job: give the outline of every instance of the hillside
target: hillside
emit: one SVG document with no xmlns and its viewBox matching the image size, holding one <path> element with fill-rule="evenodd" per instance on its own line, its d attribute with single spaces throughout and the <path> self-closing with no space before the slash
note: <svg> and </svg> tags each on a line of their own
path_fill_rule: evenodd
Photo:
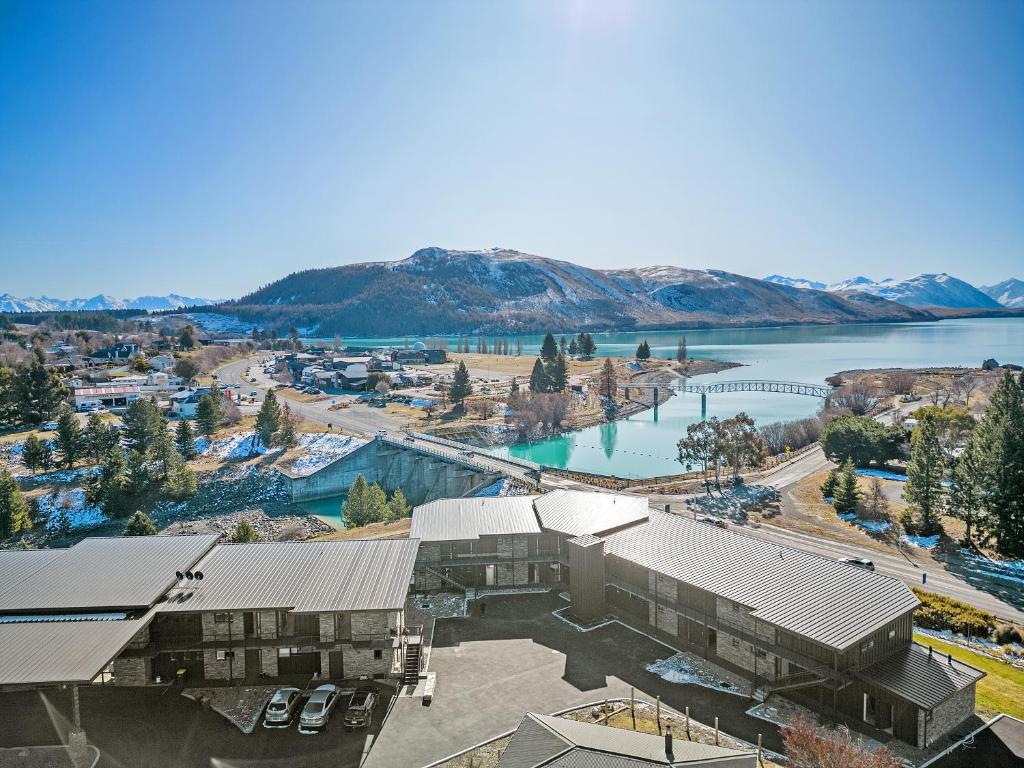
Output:
<svg viewBox="0 0 1024 768">
<path fill-rule="evenodd" d="M 1015 278 L 1011 278 L 991 286 L 981 286 L 980 290 L 1003 306 L 1010 308 L 1024 308 L 1024 281 Z"/>
<path fill-rule="evenodd" d="M 102 294 L 89 298 L 57 299 L 45 296 L 21 298 L 5 293 L 0 296 L 0 312 L 18 313 L 31 312 L 76 311 L 93 311 L 134 309 L 148 311 L 173 310 L 191 306 L 202 306 L 216 303 L 220 300 L 182 296 L 174 293 L 163 296 L 142 296 L 132 299 L 120 299 Z"/>
<path fill-rule="evenodd" d="M 286 328 L 290 325 L 313 329 L 322 334 L 365 335 L 453 333 L 537 332 L 549 329 L 615 330 L 810 323 L 927 320 L 933 316 L 873 297 L 848 297 L 817 291 L 808 291 L 714 270 L 691 270 L 670 266 L 603 271 L 506 249 L 463 251 L 427 247 L 400 261 L 363 263 L 294 273 L 236 301 L 220 305 L 214 310 L 264 327 Z"/>
<path fill-rule="evenodd" d="M 924 274 L 902 280 L 890 278 L 878 281 L 862 276 L 847 279 L 827 286 L 826 290 L 851 298 L 857 292 L 875 296 L 915 308 L 982 309 L 995 309 L 1002 305 L 991 293 L 945 273 L 935 274 Z M 769 275 L 764 281 L 801 288 L 815 288 L 824 285 L 802 278 L 793 278 L 780 275 Z"/>
</svg>

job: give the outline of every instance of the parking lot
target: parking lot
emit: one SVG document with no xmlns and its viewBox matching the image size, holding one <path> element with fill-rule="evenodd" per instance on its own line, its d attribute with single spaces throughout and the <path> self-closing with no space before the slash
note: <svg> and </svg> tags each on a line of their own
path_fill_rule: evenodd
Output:
<svg viewBox="0 0 1024 768">
<path fill-rule="evenodd" d="M 370 729 L 346 733 L 342 723 L 343 708 L 335 709 L 326 729 L 315 735 L 301 735 L 294 725 L 286 729 L 267 730 L 259 726 L 248 736 L 216 712 L 206 710 L 173 690 L 95 687 L 80 689 L 82 723 L 90 743 L 101 751 L 98 768 L 238 768 L 257 765 L 261 768 L 322 768 L 326 766 L 358 767 L 368 739 L 377 734 L 391 698 L 384 687 Z M 0 693 L 0 748 L 58 744 L 64 740 L 70 711 L 70 692 L 55 690 Z"/>
</svg>

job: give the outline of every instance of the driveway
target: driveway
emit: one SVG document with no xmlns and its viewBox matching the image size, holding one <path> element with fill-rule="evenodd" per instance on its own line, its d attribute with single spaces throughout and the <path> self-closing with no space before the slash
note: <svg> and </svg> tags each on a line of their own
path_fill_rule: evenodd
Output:
<svg viewBox="0 0 1024 768">
<path fill-rule="evenodd" d="M 637 696 L 652 701 L 660 695 L 665 704 L 680 711 L 689 705 L 692 718 L 710 724 L 719 715 L 723 731 L 753 743 L 763 732 L 765 748 L 782 750 L 777 727 L 744 714 L 750 705 L 747 698 L 698 686 L 669 683 L 643 669 L 649 662 L 672 655 L 672 650 L 617 623 L 583 634 L 549 614 L 551 610 L 566 606 L 555 594 L 488 597 L 486 618 L 437 620 L 429 668 L 438 676 L 433 704 L 424 707 L 420 699 L 399 697 L 369 755 L 365 768 L 417 768 L 515 728 L 526 712 L 552 713 L 575 705 L 628 696 L 633 685 Z"/>
</svg>

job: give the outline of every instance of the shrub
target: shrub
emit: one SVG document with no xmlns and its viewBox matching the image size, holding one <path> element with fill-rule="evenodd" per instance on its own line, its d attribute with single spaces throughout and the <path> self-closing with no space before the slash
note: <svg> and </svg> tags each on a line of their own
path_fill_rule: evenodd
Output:
<svg viewBox="0 0 1024 768">
<path fill-rule="evenodd" d="M 994 615 L 949 597 L 914 588 L 913 591 L 923 604 L 915 612 L 915 623 L 924 628 L 939 630 L 947 630 L 974 637 L 987 637 L 992 631 L 996 623 Z"/>
<path fill-rule="evenodd" d="M 1000 624 L 994 630 L 991 637 L 992 641 L 1001 645 L 1005 645 L 1013 643 L 1019 644 L 1023 642 L 1020 630 L 1012 624 Z"/>
</svg>

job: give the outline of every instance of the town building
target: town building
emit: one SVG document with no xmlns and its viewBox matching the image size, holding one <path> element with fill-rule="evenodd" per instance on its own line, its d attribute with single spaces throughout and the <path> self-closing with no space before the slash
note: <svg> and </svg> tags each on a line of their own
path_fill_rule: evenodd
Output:
<svg viewBox="0 0 1024 768">
<path fill-rule="evenodd" d="M 75 410 L 81 411 L 100 406 L 110 409 L 125 409 L 142 395 L 139 386 L 133 384 L 127 385 L 113 383 L 108 385 L 76 387 L 72 391 L 72 398 Z"/>
<path fill-rule="evenodd" d="M 189 419 L 195 418 L 197 414 L 200 399 L 211 391 L 209 387 L 204 387 L 193 390 L 182 390 L 175 392 L 169 396 L 170 407 L 172 416 L 176 418 Z"/>
</svg>

